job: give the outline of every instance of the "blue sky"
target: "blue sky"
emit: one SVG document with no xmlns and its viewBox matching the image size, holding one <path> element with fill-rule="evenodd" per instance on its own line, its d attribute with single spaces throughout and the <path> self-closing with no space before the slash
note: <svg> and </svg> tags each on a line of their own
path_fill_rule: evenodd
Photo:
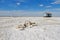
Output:
<svg viewBox="0 0 60 40">
<path fill-rule="evenodd" d="M 53 14 L 53 16 L 60 16 L 60 0 L 0 0 L 0 16 L 43 16 L 43 13 L 48 12 L 52 12 Z"/>
</svg>

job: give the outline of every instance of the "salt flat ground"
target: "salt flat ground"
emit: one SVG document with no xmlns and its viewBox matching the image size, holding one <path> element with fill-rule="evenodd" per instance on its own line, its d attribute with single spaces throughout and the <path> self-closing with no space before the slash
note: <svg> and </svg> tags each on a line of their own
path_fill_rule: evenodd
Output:
<svg viewBox="0 0 60 40">
<path fill-rule="evenodd" d="M 54 17 L 50 18 L 38 17 L 0 17 L 0 40 L 60 40 L 60 17 Z M 27 22 L 27 20 L 36 22 L 37 24 L 38 25 L 31 28 L 27 27 L 23 30 L 17 29 L 15 27 L 22 23 L 24 23 L 26 20 Z"/>
</svg>

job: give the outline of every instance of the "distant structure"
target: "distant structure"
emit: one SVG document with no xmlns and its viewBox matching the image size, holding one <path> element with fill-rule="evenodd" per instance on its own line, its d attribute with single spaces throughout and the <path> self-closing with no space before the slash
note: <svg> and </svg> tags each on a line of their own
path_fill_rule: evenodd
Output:
<svg viewBox="0 0 60 40">
<path fill-rule="evenodd" d="M 52 13 L 48 12 L 47 11 L 44 17 L 52 17 Z"/>
</svg>

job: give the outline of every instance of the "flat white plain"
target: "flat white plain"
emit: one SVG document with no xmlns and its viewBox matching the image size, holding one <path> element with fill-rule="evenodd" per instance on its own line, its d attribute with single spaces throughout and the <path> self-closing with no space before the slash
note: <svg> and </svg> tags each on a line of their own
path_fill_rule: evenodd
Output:
<svg viewBox="0 0 60 40">
<path fill-rule="evenodd" d="M 0 17 L 0 40 L 60 40 L 60 17 L 54 17 L 50 18 L 38 17 Z M 31 27 L 33 28 L 26 27 L 24 30 L 16 29 L 16 25 L 17 26 L 24 23 L 24 22 L 28 20 L 36 23 L 37 23 L 37 26 Z"/>
</svg>

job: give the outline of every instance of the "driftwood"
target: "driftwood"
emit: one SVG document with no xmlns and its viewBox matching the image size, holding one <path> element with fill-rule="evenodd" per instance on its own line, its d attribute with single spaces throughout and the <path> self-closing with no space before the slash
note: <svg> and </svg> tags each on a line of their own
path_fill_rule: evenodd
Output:
<svg viewBox="0 0 60 40">
<path fill-rule="evenodd" d="M 19 29 L 24 30 L 25 26 L 21 24 L 17 26 L 16 29 Z"/>
<path fill-rule="evenodd" d="M 34 22 L 29 21 L 25 21 L 26 27 L 30 27 L 29 26 L 31 27 L 36 26 L 38 25 Z"/>
<path fill-rule="evenodd" d="M 23 24 L 18 25 L 16 28 L 17 29 L 21 29 L 22 30 L 26 28 L 26 27 L 30 27 L 30 28 L 38 25 L 34 22 L 29 21 L 25 21 L 25 23 Z"/>
</svg>

